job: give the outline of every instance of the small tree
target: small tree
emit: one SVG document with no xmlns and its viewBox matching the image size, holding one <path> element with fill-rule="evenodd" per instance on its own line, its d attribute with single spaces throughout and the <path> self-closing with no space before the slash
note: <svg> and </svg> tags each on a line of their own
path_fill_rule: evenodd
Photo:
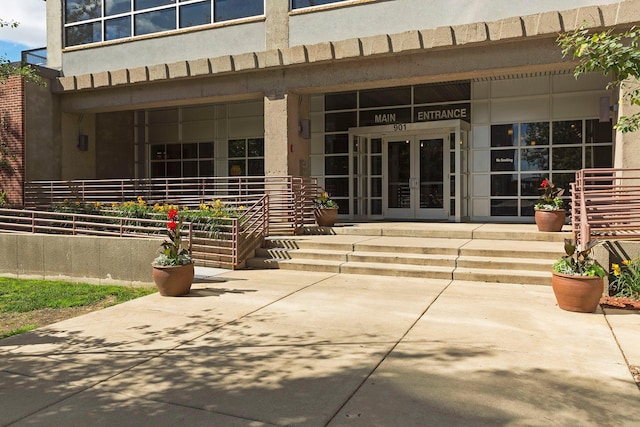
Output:
<svg viewBox="0 0 640 427">
<path fill-rule="evenodd" d="M 615 33 L 611 30 L 593 33 L 582 27 L 572 32 L 559 35 L 557 42 L 561 49 L 564 56 L 570 56 L 579 62 L 574 71 L 574 75 L 577 79 L 581 74 L 592 71 L 601 71 L 606 75 L 613 75 L 613 80 L 607 85 L 607 89 L 619 87 L 624 90 L 623 99 L 633 105 L 640 107 L 640 52 L 639 45 L 640 31 L 634 27 L 627 31 L 619 33 Z M 616 129 L 624 133 L 637 131 L 640 127 L 640 111 L 629 116 L 620 116 L 616 125 Z"/>
</svg>

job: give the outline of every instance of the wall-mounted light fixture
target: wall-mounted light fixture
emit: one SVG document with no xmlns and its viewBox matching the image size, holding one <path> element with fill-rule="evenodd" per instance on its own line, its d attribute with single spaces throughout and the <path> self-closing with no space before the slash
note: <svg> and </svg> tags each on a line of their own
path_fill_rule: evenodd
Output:
<svg viewBox="0 0 640 427">
<path fill-rule="evenodd" d="M 88 149 L 89 136 L 87 135 L 79 134 L 78 137 L 78 142 L 77 147 L 79 151 L 87 151 Z"/>
</svg>

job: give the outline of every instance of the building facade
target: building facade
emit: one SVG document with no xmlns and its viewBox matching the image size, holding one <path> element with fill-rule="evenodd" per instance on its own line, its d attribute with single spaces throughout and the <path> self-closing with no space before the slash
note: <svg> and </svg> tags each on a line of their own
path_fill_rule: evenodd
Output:
<svg viewBox="0 0 640 427">
<path fill-rule="evenodd" d="M 47 0 L 48 66 L 61 72 L 50 84 L 56 112 L 51 140 L 56 152 L 47 168 L 47 179 L 144 178 L 245 175 L 296 175 L 317 177 L 321 185 L 339 202 L 342 219 L 397 219 L 531 222 L 539 184 L 545 177 L 566 189 L 579 168 L 637 165 L 630 137 L 614 133 L 619 94 L 605 88 L 611 77 L 594 74 L 574 79 L 572 63 L 563 58 L 555 41 L 558 33 L 582 26 L 624 29 L 640 23 L 640 1 L 575 0 L 557 1 L 381 0 L 243 0 Z M 27 179 L 45 179 L 40 172 L 30 177 L 27 164 Z M 27 148 L 42 143 L 27 139 Z"/>
</svg>

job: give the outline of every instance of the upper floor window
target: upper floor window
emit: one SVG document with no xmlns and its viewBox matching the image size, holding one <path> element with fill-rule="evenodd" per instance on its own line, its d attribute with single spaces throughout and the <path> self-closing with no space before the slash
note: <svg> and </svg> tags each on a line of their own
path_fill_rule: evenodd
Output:
<svg viewBox="0 0 640 427">
<path fill-rule="evenodd" d="M 199 0 L 65 0 L 64 34 L 66 47 L 169 31 L 248 17 L 264 15 L 264 0 Z"/>
<path fill-rule="evenodd" d="M 349 1 L 351 0 L 291 0 L 291 10 L 295 10 L 298 9 L 311 7 L 342 2 Z"/>
</svg>

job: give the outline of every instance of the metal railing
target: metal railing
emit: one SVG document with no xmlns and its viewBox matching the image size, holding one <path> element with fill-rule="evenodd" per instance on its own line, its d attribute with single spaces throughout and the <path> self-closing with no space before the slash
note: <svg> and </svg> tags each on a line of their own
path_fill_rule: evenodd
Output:
<svg viewBox="0 0 640 427">
<path fill-rule="evenodd" d="M 585 249 L 593 246 L 602 240 L 633 239 L 640 239 L 640 169 L 627 169 L 603 168 L 601 169 L 584 169 L 576 172 L 576 181 L 571 184 L 572 230 L 573 236 L 578 248 Z"/>
<path fill-rule="evenodd" d="M 71 200 L 83 202 L 118 203 L 135 200 L 142 196 L 148 204 L 158 203 L 187 204 L 207 202 L 215 199 L 224 198 L 228 200 L 235 198 L 242 203 L 248 198 L 269 194 L 269 231 L 273 234 L 294 234 L 301 226 L 313 224 L 314 220 L 312 206 L 313 200 L 318 194 L 317 180 L 313 178 L 286 176 L 245 176 L 237 177 L 164 178 L 56 181 L 34 181 L 25 183 L 25 208 L 38 210 L 47 209 L 66 200 Z"/>
<path fill-rule="evenodd" d="M 238 217 L 220 218 L 209 218 L 202 222 L 195 220 L 183 223 L 182 235 L 185 240 L 185 244 L 197 265 L 212 267 L 235 269 L 242 266 L 257 247 L 261 246 L 268 233 L 269 202 L 266 194 L 255 199 L 250 205 L 242 208 L 242 213 Z M 166 228 L 167 220 L 161 215 L 156 219 L 128 217 L 109 215 L 109 211 L 105 211 L 106 215 L 52 212 L 40 210 L 0 209 L 0 231 L 10 233 L 29 233 L 94 236 L 160 238 L 166 237 Z M 226 201 L 225 205 L 238 209 L 238 202 Z"/>
</svg>

